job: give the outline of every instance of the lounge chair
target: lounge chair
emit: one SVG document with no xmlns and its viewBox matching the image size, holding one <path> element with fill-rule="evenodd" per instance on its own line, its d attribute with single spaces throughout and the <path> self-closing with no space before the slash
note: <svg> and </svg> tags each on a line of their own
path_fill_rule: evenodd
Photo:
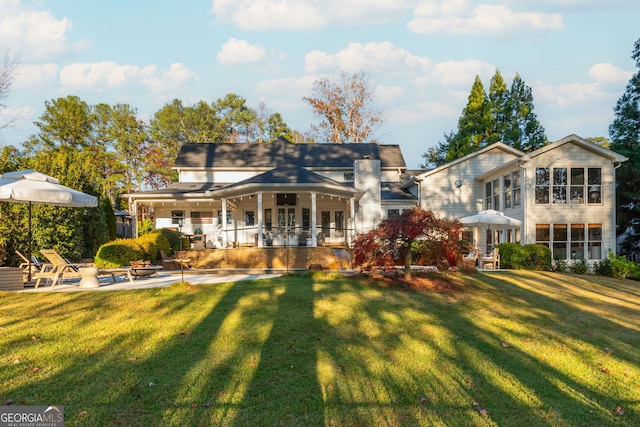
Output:
<svg viewBox="0 0 640 427">
<path fill-rule="evenodd" d="M 19 268 L 22 269 L 24 277 L 29 277 L 29 265 L 31 265 L 31 276 L 38 272 L 42 270 L 43 264 L 36 256 L 31 256 L 31 262 L 29 262 L 29 259 L 19 251 L 15 249 L 15 253 L 24 261 L 19 264 Z"/>
<path fill-rule="evenodd" d="M 500 261 L 499 248 L 495 246 L 492 251 L 488 254 L 480 258 L 479 262 L 481 267 L 484 269 L 500 269 Z"/>
<path fill-rule="evenodd" d="M 161 259 L 163 266 L 165 270 L 176 270 L 180 269 L 180 265 L 176 259 L 172 258 L 169 257 L 164 250 L 160 250 Z"/>
<path fill-rule="evenodd" d="M 35 286 L 37 289 L 42 279 L 48 279 L 52 280 L 52 290 L 58 282 L 62 282 L 64 277 L 81 277 L 77 268 L 86 266 L 86 263 L 70 263 L 66 260 L 56 251 L 52 249 L 41 249 L 40 252 L 50 262 L 49 266 L 45 265 L 40 271 L 35 274 L 36 282 Z"/>
</svg>

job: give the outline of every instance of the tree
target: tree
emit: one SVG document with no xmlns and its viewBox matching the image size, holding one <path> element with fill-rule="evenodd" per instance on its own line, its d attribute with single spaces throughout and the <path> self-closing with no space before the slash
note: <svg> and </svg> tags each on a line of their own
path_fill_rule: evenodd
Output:
<svg viewBox="0 0 640 427">
<path fill-rule="evenodd" d="M 312 129 L 320 138 L 332 143 L 362 143 L 375 142 L 374 133 L 383 123 L 384 119 L 381 113 L 373 107 L 373 95 L 369 86 L 369 82 L 363 71 L 349 76 L 343 72 L 340 83 L 336 83 L 325 78 L 316 81 L 313 86 L 313 97 L 306 97 L 302 99 L 311 106 L 315 115 L 321 119 L 320 124 Z"/>
<path fill-rule="evenodd" d="M 439 260 L 449 256 L 451 251 L 456 252 L 460 244 L 461 225 L 458 221 L 439 218 L 433 211 L 417 208 L 403 211 L 401 215 L 394 215 L 380 222 L 377 228 L 367 233 L 358 235 L 354 241 L 354 253 L 355 263 L 363 267 L 395 265 L 397 260 L 404 260 L 404 280 L 411 280 L 412 248 L 417 241 L 428 243 L 431 249 L 438 252 L 434 257 Z"/>
<path fill-rule="evenodd" d="M 4 101 L 7 98 L 14 80 L 14 75 L 17 65 L 18 64 L 7 55 L 5 55 L 3 64 L 0 67 L 0 112 L 6 108 Z M 0 122 L 0 129 L 10 126 L 15 121 L 16 117 L 5 119 L 7 122 Z"/>
<path fill-rule="evenodd" d="M 445 134 L 445 139 L 422 155 L 426 162 L 421 167 L 425 169 L 431 169 L 457 159 L 499 141 L 525 152 L 531 151 L 544 146 L 547 142 L 544 130 L 533 111 L 533 97 L 531 88 L 525 84 L 518 74 L 515 77 L 509 90 L 500 72 L 497 69 L 490 82 L 489 95 L 486 94 L 479 76 L 475 78 L 467 103 L 458 121 L 457 131 Z"/>
<path fill-rule="evenodd" d="M 217 100 L 215 104 L 216 113 L 220 119 L 220 126 L 223 132 L 223 142 L 241 142 L 248 143 L 256 140 L 257 127 L 254 125 L 257 121 L 257 115 L 255 111 L 246 105 L 246 99 L 236 94 L 227 94 L 224 98 Z"/>
<path fill-rule="evenodd" d="M 616 197 L 618 204 L 617 215 L 618 231 L 625 236 L 622 243 L 622 251 L 628 254 L 640 251 L 640 176 L 637 172 L 640 167 L 640 38 L 635 42 L 631 57 L 635 62 L 638 69 L 628 82 L 624 93 L 618 100 L 614 109 L 615 118 L 609 127 L 612 150 L 627 157 L 629 160 L 623 163 L 616 171 L 616 180 L 617 184 Z"/>
</svg>

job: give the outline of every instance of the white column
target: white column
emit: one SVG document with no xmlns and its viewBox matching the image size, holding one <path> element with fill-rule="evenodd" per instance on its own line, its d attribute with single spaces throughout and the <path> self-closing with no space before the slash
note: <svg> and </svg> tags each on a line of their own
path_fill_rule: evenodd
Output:
<svg viewBox="0 0 640 427">
<path fill-rule="evenodd" d="M 257 210 L 258 232 L 258 247 L 261 248 L 263 247 L 263 193 L 258 191 L 257 198 Z"/>
<path fill-rule="evenodd" d="M 355 237 L 355 232 L 356 234 L 355 227 L 356 223 L 355 222 L 355 198 L 351 197 L 350 200 L 351 224 L 351 228 L 350 235 L 351 233 L 350 240 L 348 241 L 352 242 Z"/>
<path fill-rule="evenodd" d="M 222 242 L 223 248 L 227 248 L 227 203 L 226 198 L 222 198 L 221 200 L 222 208 Z"/>
<path fill-rule="evenodd" d="M 317 247 L 317 201 L 316 192 L 311 192 L 311 227 L 312 247 Z"/>
</svg>

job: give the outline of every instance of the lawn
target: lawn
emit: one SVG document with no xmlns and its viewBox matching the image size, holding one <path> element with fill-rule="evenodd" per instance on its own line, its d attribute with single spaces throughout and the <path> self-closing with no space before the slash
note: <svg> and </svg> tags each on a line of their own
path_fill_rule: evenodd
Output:
<svg viewBox="0 0 640 427">
<path fill-rule="evenodd" d="M 129 291 L 53 293 L 0 293 L 0 400 L 18 405 L 64 405 L 65 425 L 286 426 L 640 426 L 640 283 L 607 278 L 546 273 L 497 271 L 484 273 L 439 275 L 439 286 L 418 290 L 394 287 L 368 278 L 347 278 L 333 274 L 295 275 L 263 281 L 194 286 L 179 284 L 166 288 Z"/>
</svg>

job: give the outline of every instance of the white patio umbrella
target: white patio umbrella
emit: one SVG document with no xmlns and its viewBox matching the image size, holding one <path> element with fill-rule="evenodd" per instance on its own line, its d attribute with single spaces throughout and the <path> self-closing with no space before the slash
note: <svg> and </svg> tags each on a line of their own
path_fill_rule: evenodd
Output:
<svg viewBox="0 0 640 427">
<path fill-rule="evenodd" d="M 28 232 L 28 279 L 31 280 L 31 271 L 32 233 L 31 224 L 32 220 L 31 209 L 32 203 L 36 203 L 56 206 L 71 207 L 96 207 L 99 200 L 95 197 L 68 187 L 61 185 L 57 179 L 47 175 L 31 170 L 22 170 L 20 171 L 8 172 L 0 175 L 0 201 L 20 203 L 27 203 L 29 207 Z"/>
<path fill-rule="evenodd" d="M 467 226 L 486 226 L 489 228 L 494 225 L 505 227 L 520 227 L 522 223 L 521 221 L 507 216 L 502 212 L 494 210 L 483 210 L 477 214 L 465 217 L 459 219 L 460 223 Z"/>
</svg>

